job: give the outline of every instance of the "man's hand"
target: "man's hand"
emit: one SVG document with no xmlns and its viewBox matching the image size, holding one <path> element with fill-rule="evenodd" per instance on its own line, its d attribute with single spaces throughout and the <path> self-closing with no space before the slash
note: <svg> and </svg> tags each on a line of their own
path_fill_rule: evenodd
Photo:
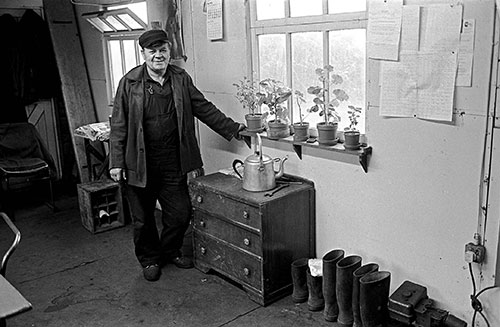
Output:
<svg viewBox="0 0 500 327">
<path fill-rule="evenodd" d="M 240 123 L 240 125 L 236 134 L 235 137 L 238 140 L 243 140 L 243 136 L 239 134 L 241 133 L 240 132 L 245 130 L 247 127 L 243 124 Z"/>
<path fill-rule="evenodd" d="M 125 171 L 121 168 L 111 168 L 109 172 L 111 177 L 115 182 L 119 182 L 123 179 L 124 180 L 126 180 L 126 176 Z"/>
</svg>

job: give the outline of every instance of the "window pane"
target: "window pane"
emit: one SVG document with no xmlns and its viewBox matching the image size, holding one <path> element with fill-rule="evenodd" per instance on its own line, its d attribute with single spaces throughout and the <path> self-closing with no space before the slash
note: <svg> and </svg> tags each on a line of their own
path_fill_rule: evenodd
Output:
<svg viewBox="0 0 500 327">
<path fill-rule="evenodd" d="M 92 18 L 88 19 L 93 25 L 101 31 L 105 32 L 109 32 L 113 31 L 110 27 L 99 18 L 97 17 Z"/>
<path fill-rule="evenodd" d="M 314 15 L 323 15 L 322 6 L 322 0 L 306 0 L 308 1 L 300 0 L 290 0 L 290 13 L 291 17 L 307 16 Z"/>
<path fill-rule="evenodd" d="M 257 19 L 259 20 L 272 19 L 283 18 L 285 17 L 285 13 L 284 0 L 256 0 L 257 14 Z"/>
<path fill-rule="evenodd" d="M 147 6 L 145 1 L 143 2 L 135 3 L 126 5 L 112 6 L 111 5 L 108 9 L 112 10 L 115 9 L 119 9 L 127 7 L 128 8 L 133 12 L 146 24 L 148 20 L 147 19 Z"/>
<path fill-rule="evenodd" d="M 128 29 L 113 16 L 108 16 L 107 18 L 106 16 L 106 21 L 112 25 L 116 30 L 123 31 L 127 30 Z"/>
<path fill-rule="evenodd" d="M 362 107 L 363 111 L 357 127 L 364 134 L 365 126 L 365 77 L 366 29 L 354 29 L 350 30 L 331 31 L 329 34 L 330 50 L 330 63 L 334 68 L 334 73 L 341 75 L 344 81 L 339 87 L 346 91 L 349 96 L 348 103 L 343 103 L 337 109 L 342 118 L 341 122 L 339 125 L 339 130 L 343 130 L 349 123 L 347 111 L 347 104 Z"/>
<path fill-rule="evenodd" d="M 320 120 L 319 114 L 315 113 L 307 114 L 306 109 L 311 107 L 313 96 L 307 93 L 308 86 L 320 85 L 315 73 L 315 69 L 323 66 L 323 38 L 321 32 L 308 32 L 306 33 L 296 33 L 292 34 L 292 87 L 294 91 L 297 90 L 303 93 L 307 103 L 301 104 L 301 110 L 304 121 L 309 122 L 311 126 L 315 126 Z M 298 106 L 294 96 L 293 107 L 293 122 L 299 122 L 300 118 Z"/>
<path fill-rule="evenodd" d="M 348 0 L 350 1 L 342 0 L 328 0 L 328 10 L 329 14 L 340 13 L 351 12 L 366 11 L 366 0 Z"/>
<path fill-rule="evenodd" d="M 272 78 L 277 79 L 283 82 L 286 82 L 286 70 L 285 47 L 285 35 L 281 34 L 269 34 L 267 35 L 261 35 L 258 37 L 259 51 L 259 56 L 260 68 L 259 72 L 261 80 L 267 78 Z"/>
<path fill-rule="evenodd" d="M 112 93 L 114 97 L 114 95 L 120 79 L 123 75 L 122 64 L 122 60 L 120 48 L 120 40 L 108 40 L 109 57 L 111 69 L 112 87 Z"/>
<path fill-rule="evenodd" d="M 143 28 L 142 25 L 141 25 L 129 15 L 127 14 L 121 14 L 117 16 L 123 21 L 133 30 L 137 29 L 141 29 Z"/>
<path fill-rule="evenodd" d="M 125 72 L 127 72 L 138 65 L 136 57 L 136 50 L 135 41 L 133 40 L 123 40 L 124 53 L 125 65 Z"/>
</svg>

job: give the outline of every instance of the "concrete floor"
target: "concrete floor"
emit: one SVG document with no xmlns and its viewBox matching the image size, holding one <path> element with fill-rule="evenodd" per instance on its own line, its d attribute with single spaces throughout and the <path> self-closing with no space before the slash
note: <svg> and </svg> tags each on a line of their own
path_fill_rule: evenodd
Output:
<svg viewBox="0 0 500 327">
<path fill-rule="evenodd" d="M 321 312 L 309 312 L 306 304 L 293 304 L 290 295 L 264 308 L 250 300 L 244 291 L 216 274 L 205 274 L 195 269 L 183 270 L 169 264 L 163 268 L 161 279 L 156 282 L 146 282 L 142 276 L 142 271 L 133 253 L 131 225 L 97 234 L 92 234 L 82 227 L 76 192 L 66 192 L 60 194 L 56 203 L 60 211 L 54 213 L 40 201 L 24 201 L 23 206 L 16 211 L 16 225 L 22 233 L 21 243 L 8 262 L 6 277 L 33 305 L 33 309 L 7 320 L 7 327 L 48 326 L 54 327 L 103 326 L 109 327 L 116 326 L 274 326 L 334 326 L 324 320 Z M 5 224 L 0 223 L 0 253 L 4 253 L 12 239 L 12 234 Z"/>
</svg>

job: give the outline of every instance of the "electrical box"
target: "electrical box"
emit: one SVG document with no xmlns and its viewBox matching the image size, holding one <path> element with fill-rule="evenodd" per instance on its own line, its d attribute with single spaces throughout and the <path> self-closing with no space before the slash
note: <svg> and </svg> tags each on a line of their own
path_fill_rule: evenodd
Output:
<svg viewBox="0 0 500 327">
<path fill-rule="evenodd" d="M 473 263 L 481 263 L 484 261 L 485 255 L 485 248 L 484 246 L 475 244 L 471 242 L 472 243 L 467 243 L 465 246 L 465 256 L 464 258 L 466 262 Z"/>
</svg>

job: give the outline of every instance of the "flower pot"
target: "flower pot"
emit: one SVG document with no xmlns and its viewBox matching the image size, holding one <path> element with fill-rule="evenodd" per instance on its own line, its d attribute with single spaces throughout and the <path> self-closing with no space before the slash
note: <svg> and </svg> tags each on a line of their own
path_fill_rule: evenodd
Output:
<svg viewBox="0 0 500 327">
<path fill-rule="evenodd" d="M 268 126 L 267 135 L 269 139 L 276 139 L 285 138 L 289 136 L 290 136 L 290 129 L 288 124 L 287 123 L 277 122 L 273 120 L 268 122 Z"/>
<path fill-rule="evenodd" d="M 324 145 L 330 145 L 328 146 L 336 145 L 338 141 L 338 139 L 336 135 L 338 126 L 338 123 L 331 123 L 327 124 L 323 123 L 319 123 L 317 124 L 318 134 L 318 140 L 319 144 Z"/>
<path fill-rule="evenodd" d="M 344 144 L 344 148 L 350 150 L 358 150 L 360 147 L 360 140 L 359 142 L 360 136 L 360 132 L 358 131 L 345 131 L 344 134 L 344 139 L 345 137 Z"/>
<path fill-rule="evenodd" d="M 245 116 L 247 128 L 247 131 L 252 132 L 262 132 L 264 129 L 264 123 L 262 117 L 264 116 L 260 113 L 257 113 L 253 114 L 246 114 Z"/>
<path fill-rule="evenodd" d="M 306 141 L 309 137 L 309 123 L 305 122 L 301 123 L 294 123 L 293 126 L 294 130 L 294 134 L 293 137 L 294 141 L 301 142 Z"/>
</svg>

